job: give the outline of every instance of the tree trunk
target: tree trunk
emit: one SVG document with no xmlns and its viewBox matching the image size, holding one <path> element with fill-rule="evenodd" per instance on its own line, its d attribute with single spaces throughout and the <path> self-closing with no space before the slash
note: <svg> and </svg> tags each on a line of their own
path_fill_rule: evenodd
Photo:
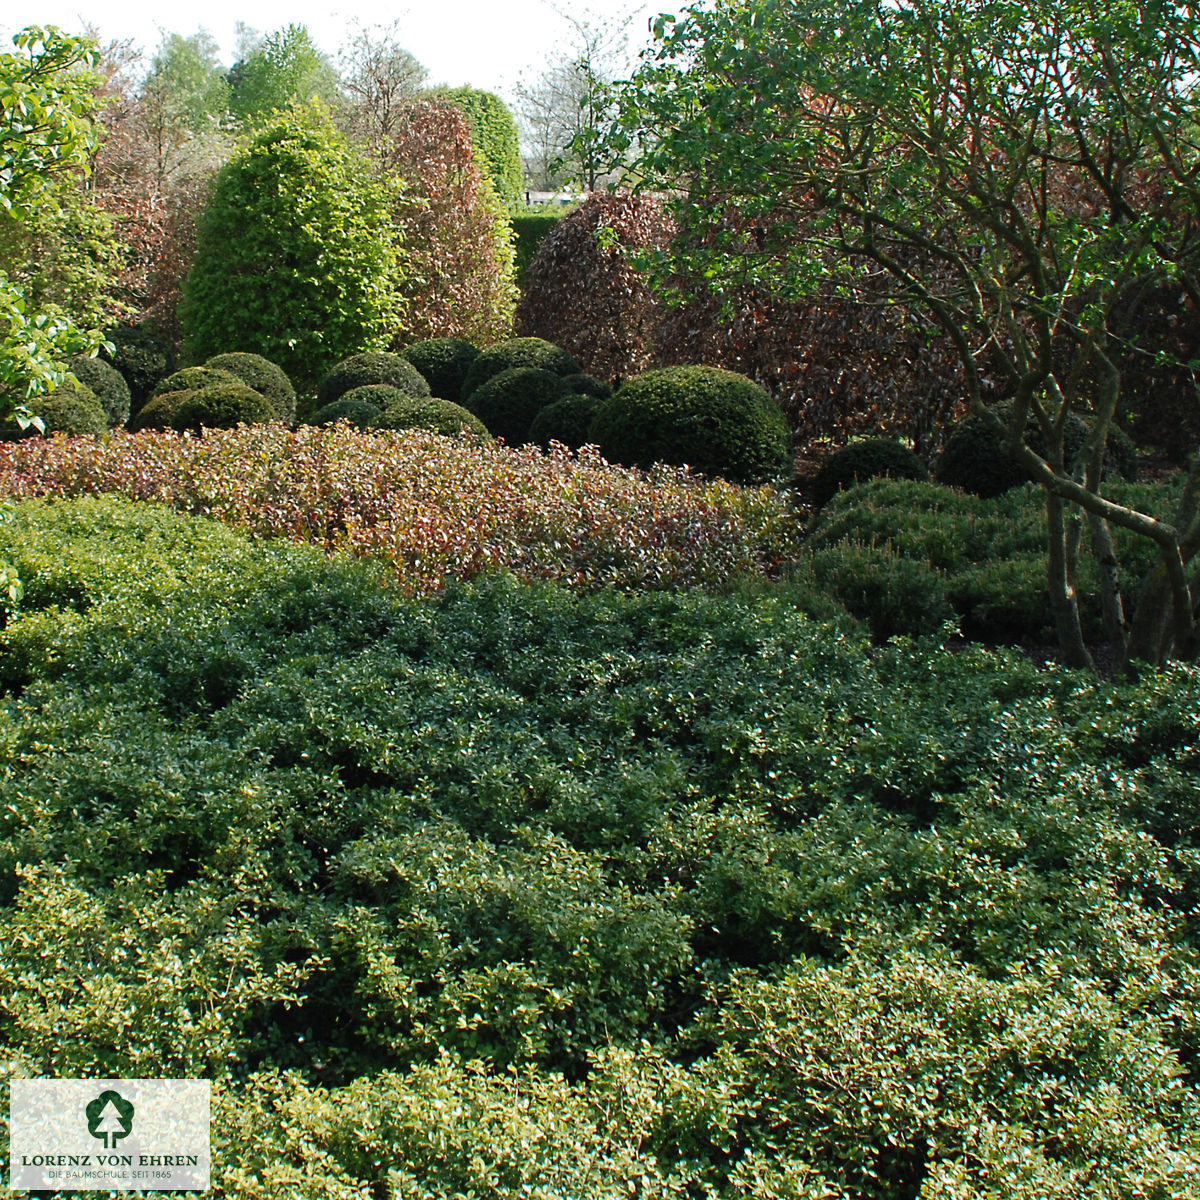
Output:
<svg viewBox="0 0 1200 1200">
<path fill-rule="evenodd" d="M 1063 500 L 1047 491 L 1048 561 L 1048 584 L 1051 606 L 1057 630 L 1063 665 L 1095 671 L 1095 664 L 1084 642 L 1080 620 L 1075 580 L 1079 532 L 1078 517 L 1068 520 Z"/>
</svg>

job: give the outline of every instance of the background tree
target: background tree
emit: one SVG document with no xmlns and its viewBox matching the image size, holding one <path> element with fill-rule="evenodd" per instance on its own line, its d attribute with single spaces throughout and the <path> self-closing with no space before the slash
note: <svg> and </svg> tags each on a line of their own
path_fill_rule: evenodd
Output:
<svg viewBox="0 0 1200 1200">
<path fill-rule="evenodd" d="M 230 106 L 233 115 L 245 125 L 252 125 L 275 110 L 282 110 L 293 102 L 304 103 L 316 97 L 331 106 L 339 102 L 340 94 L 338 74 L 330 59 L 318 48 L 305 25 L 293 23 L 258 40 L 252 31 L 243 28 L 242 53 L 229 72 Z"/>
<path fill-rule="evenodd" d="M 377 155 L 385 155 L 404 114 L 424 84 L 427 72 L 417 59 L 399 44 L 399 21 L 387 26 L 360 27 L 340 55 L 342 86 L 349 101 L 345 114 L 346 126 L 349 133 Z"/>
<path fill-rule="evenodd" d="M 12 38 L 16 53 L 0 53 L 0 211 L 6 222 L 19 222 L 30 228 L 44 227 L 59 210 L 61 196 L 73 193 L 86 171 L 98 140 L 94 67 L 99 56 L 89 40 L 68 36 L 55 29 L 30 27 Z M 82 327 L 58 304 L 44 296 L 41 301 L 0 267 L 0 415 L 5 415 L 26 401 L 52 390 L 68 377 L 61 361 L 74 354 L 93 351 L 102 341 L 99 329 Z"/>
<path fill-rule="evenodd" d="M 335 361 L 354 351 L 384 348 L 398 325 L 396 292 L 397 248 L 384 186 L 335 125 L 327 109 L 316 102 L 288 109 L 255 136 L 247 148 L 222 168 L 200 222 L 196 256 L 185 282 L 182 315 L 186 354 L 195 362 L 221 352 L 250 351 L 276 362 L 300 385 L 315 383 Z"/>
<path fill-rule="evenodd" d="M 1200 456 L 1174 519 L 1163 520 L 1109 500 L 1101 490 L 1107 434 L 1120 394 L 1119 354 L 1109 319 L 1118 302 L 1170 279 L 1195 301 L 1200 154 L 1195 138 L 1198 25 L 1193 6 L 1142 7 L 1129 0 L 1016 3 L 1011 0 L 907 0 L 883 7 L 861 0 L 799 4 L 770 0 L 719 0 L 656 23 L 657 43 L 624 93 L 622 120 L 610 144 L 616 152 L 641 144 L 637 167 L 650 187 L 675 187 L 681 231 L 669 269 L 716 290 L 752 283 L 788 297 L 810 294 L 836 271 L 847 277 L 867 263 L 891 281 L 893 293 L 937 322 L 958 349 L 972 406 L 983 409 L 983 364 L 999 372 L 1013 401 L 1006 445 L 1047 494 L 1049 587 L 1065 661 L 1086 666 L 1091 660 L 1080 631 L 1075 581 L 1084 517 L 1104 576 L 1107 626 L 1119 649 L 1142 658 L 1195 657 L 1197 579 L 1188 572 L 1200 542 Z M 1111 522 L 1153 539 L 1161 557 L 1158 569 L 1141 583 L 1132 629 L 1110 531 Z M 1092 429 L 1079 462 L 1066 461 L 1062 430 L 1075 408 L 1088 410 Z M 1034 453 L 1025 434 L 1036 427 L 1046 452 Z"/>
</svg>

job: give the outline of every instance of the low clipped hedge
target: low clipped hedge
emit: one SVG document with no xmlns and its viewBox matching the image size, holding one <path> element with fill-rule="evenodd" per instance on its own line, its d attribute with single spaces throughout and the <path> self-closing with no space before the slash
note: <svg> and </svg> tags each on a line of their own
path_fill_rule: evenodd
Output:
<svg viewBox="0 0 1200 1200">
<path fill-rule="evenodd" d="M 542 410 L 571 394 L 562 375 L 534 367 L 517 367 L 502 371 L 488 379 L 473 391 L 466 406 L 482 421 L 492 435 L 503 439 L 514 447 L 529 442 L 531 425 Z"/>
<path fill-rule="evenodd" d="M 814 508 L 823 507 L 836 493 L 864 480 L 880 477 L 928 480 L 929 472 L 925 465 L 914 452 L 897 441 L 889 439 L 869 439 L 848 445 L 835 453 L 823 463 L 813 480 L 810 492 L 810 502 Z"/>
<path fill-rule="evenodd" d="M 337 363 L 317 386 L 317 408 L 323 408 L 358 388 L 375 385 L 387 385 L 410 397 L 430 396 L 430 386 L 417 368 L 403 355 L 383 352 L 367 352 L 350 356 Z"/>
<path fill-rule="evenodd" d="M 206 361 L 205 367 L 227 371 L 268 400 L 272 407 L 276 418 L 288 423 L 294 422 L 296 414 L 296 391 L 290 379 L 280 366 L 259 354 L 244 352 L 233 352 L 214 356 Z"/>
<path fill-rule="evenodd" d="M 100 401 L 91 389 L 81 384 L 77 387 L 68 383 L 47 394 L 27 401 L 26 408 L 42 421 L 45 435 L 60 433 L 70 436 L 97 435 L 105 432 L 108 428 L 105 411 Z M 39 435 L 39 430 L 33 425 L 23 427 L 10 416 L 0 427 L 0 438 L 9 441 Z"/>
<path fill-rule="evenodd" d="M 444 337 L 424 340 L 405 347 L 401 354 L 425 377 L 433 396 L 456 401 L 462 396 L 463 386 L 471 364 L 479 356 L 480 350 L 470 342 L 458 338 Z"/>
<path fill-rule="evenodd" d="M 461 395 L 463 403 L 474 410 L 470 397 L 478 388 L 494 376 L 508 370 L 519 368 L 535 368 L 562 376 L 578 375 L 582 369 L 577 360 L 565 350 L 544 339 L 533 337 L 521 337 L 500 342 L 482 351 L 471 364 L 464 381 Z"/>
<path fill-rule="evenodd" d="M 657 462 L 689 467 L 705 475 L 715 475 L 740 483 L 763 482 L 786 472 L 791 461 L 791 437 L 782 412 L 765 390 L 741 374 L 703 365 L 654 369 L 625 382 L 610 400 L 601 407 L 591 427 L 588 440 L 597 443 L 607 459 L 646 470 Z"/>
<path fill-rule="evenodd" d="M 129 384 L 116 368 L 102 359 L 94 357 L 77 356 L 67 360 L 67 365 L 75 379 L 91 390 L 103 407 L 108 428 L 115 428 L 125 424 L 129 418 L 131 407 L 131 390 Z"/>
<path fill-rule="evenodd" d="M 423 429 L 449 436 L 469 435 L 487 439 L 490 435 L 487 428 L 478 417 L 458 404 L 436 397 L 402 398 L 393 401 L 371 423 L 373 428 L 389 430 Z"/>
<path fill-rule="evenodd" d="M 199 433 L 204 429 L 229 429 L 243 424 L 250 425 L 266 423 L 278 419 L 278 410 L 267 397 L 245 384 L 235 382 L 228 384 L 220 384 L 194 391 L 175 408 L 171 420 L 171 427 L 177 431 Z"/>
<path fill-rule="evenodd" d="M 591 426 L 600 407 L 600 401 L 592 395 L 574 393 L 543 408 L 533 420 L 528 433 L 528 440 L 547 450 L 553 441 L 575 450 L 586 444 Z"/>
</svg>

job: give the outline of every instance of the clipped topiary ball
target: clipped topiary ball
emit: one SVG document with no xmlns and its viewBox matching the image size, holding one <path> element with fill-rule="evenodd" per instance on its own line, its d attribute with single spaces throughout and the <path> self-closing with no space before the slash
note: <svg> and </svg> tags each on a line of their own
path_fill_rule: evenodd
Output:
<svg viewBox="0 0 1200 1200">
<path fill-rule="evenodd" d="M 463 387 L 469 368 L 480 352 L 476 346 L 462 339 L 445 337 L 420 341 L 405 348 L 402 352 L 404 357 L 415 366 L 428 383 L 433 396 L 457 401 L 462 395 Z"/>
<path fill-rule="evenodd" d="M 573 393 L 543 409 L 534 419 L 530 427 L 528 440 L 547 450 L 552 442 L 558 442 L 576 451 L 589 441 L 588 436 L 591 425 L 602 402 L 595 397 L 587 394 Z"/>
<path fill-rule="evenodd" d="M 152 394 L 152 399 L 168 393 L 189 390 L 198 390 L 211 386 L 232 384 L 241 382 L 236 376 L 226 371 L 208 367 L 195 366 L 181 369 L 164 378 L 156 385 Z"/>
<path fill-rule="evenodd" d="M 563 377 L 552 372 L 532 367 L 518 367 L 503 371 L 489 378 L 472 393 L 466 406 L 477 415 L 491 433 L 515 446 L 529 442 L 532 422 L 543 409 L 570 394 Z"/>
<path fill-rule="evenodd" d="M 505 371 L 518 368 L 535 368 L 562 376 L 579 374 L 581 370 L 579 363 L 569 353 L 550 342 L 534 337 L 513 338 L 496 344 L 481 352 L 472 362 L 465 378 L 461 395 L 464 403 L 471 408 L 470 397 L 485 381 Z"/>
<path fill-rule="evenodd" d="M 127 427 L 132 431 L 154 430 L 158 431 L 171 429 L 174 416 L 179 407 L 195 394 L 194 389 L 184 389 L 163 393 L 154 396 L 139 410 L 132 416 Z"/>
<path fill-rule="evenodd" d="M 404 395 L 410 397 L 428 396 L 431 387 L 414 365 L 401 355 L 381 352 L 372 352 L 353 355 L 337 363 L 319 384 L 317 392 L 318 407 L 325 407 L 361 386 L 385 385 L 398 389 Z"/>
<path fill-rule="evenodd" d="M 271 401 L 241 381 L 228 384 L 215 385 L 195 391 L 177 406 L 171 420 L 171 427 L 178 431 L 200 434 L 203 429 L 228 429 L 243 424 L 250 425 L 267 423 L 277 419 L 277 412 Z"/>
<path fill-rule="evenodd" d="M 125 423 L 129 417 L 131 405 L 131 390 L 125 378 L 110 363 L 95 357 L 77 356 L 68 360 L 66 365 L 77 380 L 92 391 L 103 407 L 108 428 L 115 428 Z"/>
<path fill-rule="evenodd" d="M 1005 452 L 1003 435 L 985 416 L 972 416 L 958 423 L 950 434 L 937 465 L 936 475 L 939 482 L 985 498 L 994 497 L 1029 481 L 1026 470 Z M 1129 480 L 1136 479 L 1138 470 L 1137 452 L 1129 438 L 1115 426 L 1109 427 L 1104 475 L 1107 479 L 1117 474 Z M 1069 467 L 1082 449 L 1089 430 L 1085 421 L 1075 413 L 1069 414 L 1063 429 L 1064 451 Z M 1039 454 L 1045 454 L 1045 443 L 1033 417 L 1027 422 L 1025 435 L 1029 446 Z M 1011 403 L 1006 401 L 993 406 L 992 412 L 1006 425 L 1012 413 Z"/>
<path fill-rule="evenodd" d="M 374 428 L 385 430 L 425 429 L 449 436 L 468 435 L 486 439 L 490 436 L 486 427 L 479 418 L 458 404 L 436 397 L 400 399 L 389 405 L 373 423 Z"/>
<path fill-rule="evenodd" d="M 37 397 L 27 402 L 26 407 L 43 422 L 45 435 L 60 433 L 71 436 L 103 434 L 108 428 L 103 407 L 96 395 L 86 386 L 68 383 L 43 396 Z M 23 429 L 16 420 L 10 417 L 0 425 L 0 435 L 5 441 L 39 435 L 39 429 L 31 425 Z"/>
<path fill-rule="evenodd" d="M 599 410 L 587 438 L 599 445 L 606 458 L 626 465 L 647 468 L 658 462 L 690 467 L 703 474 L 721 476 L 740 483 L 760 482 L 781 475 L 791 464 L 791 436 L 781 410 L 765 390 L 746 377 L 733 372 L 707 366 L 684 366 L 652 370 L 625 382 Z"/>
<path fill-rule="evenodd" d="M 383 410 L 369 400 L 343 398 L 323 407 L 316 412 L 309 423 L 315 426 L 330 426 L 338 421 L 346 421 L 357 428 L 364 429 L 370 427 Z"/>
<path fill-rule="evenodd" d="M 175 370 L 175 356 L 170 344 L 144 327 L 118 326 L 107 331 L 106 338 L 115 348 L 112 352 L 102 351 L 102 356 L 113 365 L 128 383 L 131 394 L 131 412 L 135 412 L 145 404 L 160 381 Z"/>
<path fill-rule="evenodd" d="M 840 490 L 847 488 L 858 482 L 878 477 L 929 480 L 929 471 L 914 452 L 894 439 L 869 439 L 854 443 L 833 454 L 821 467 L 813 481 L 810 498 L 813 508 L 820 509 Z"/>
<path fill-rule="evenodd" d="M 268 400 L 274 409 L 278 419 L 290 424 L 296 419 L 296 394 L 294 386 L 282 368 L 261 355 L 245 352 L 234 352 L 214 356 L 206 361 L 205 367 L 227 371 Z"/>
<path fill-rule="evenodd" d="M 600 401 L 608 400 L 613 394 L 613 389 L 607 382 L 585 373 L 581 373 L 563 377 L 573 393 L 592 397 Z"/>
</svg>

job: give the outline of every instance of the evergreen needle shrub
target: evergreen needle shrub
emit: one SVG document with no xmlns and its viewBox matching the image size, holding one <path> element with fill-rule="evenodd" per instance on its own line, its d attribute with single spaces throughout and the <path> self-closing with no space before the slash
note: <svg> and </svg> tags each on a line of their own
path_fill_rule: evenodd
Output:
<svg viewBox="0 0 1200 1200">
<path fill-rule="evenodd" d="M 930 474 L 918 456 L 898 441 L 879 438 L 855 442 L 834 453 L 824 462 L 813 480 L 810 497 L 813 509 L 821 509 L 837 492 L 864 480 L 881 477 L 927 480 Z"/>
</svg>

